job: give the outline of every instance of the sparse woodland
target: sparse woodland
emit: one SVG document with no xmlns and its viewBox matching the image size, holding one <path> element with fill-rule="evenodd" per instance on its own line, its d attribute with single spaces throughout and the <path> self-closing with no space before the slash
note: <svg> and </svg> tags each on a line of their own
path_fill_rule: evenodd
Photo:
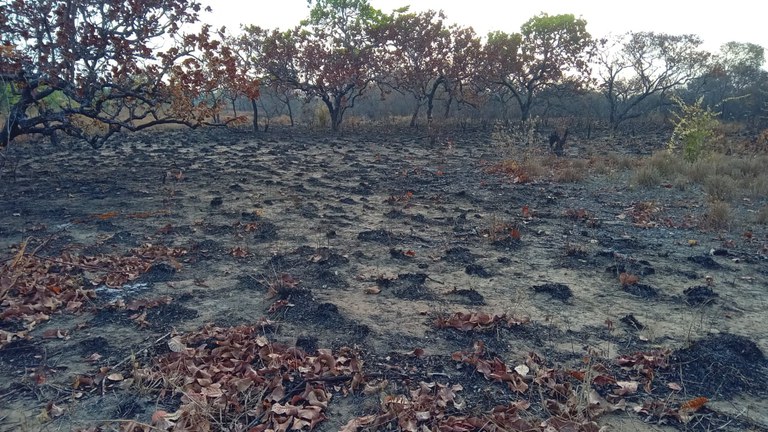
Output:
<svg viewBox="0 0 768 432">
<path fill-rule="evenodd" d="M 308 17 L 292 29 L 214 28 L 204 23 L 209 13 L 196 0 L 7 0 L 0 7 L 0 431 L 396 431 L 768 431 L 768 416 L 760 408 L 768 398 L 768 269 L 768 77 L 763 46 L 734 41 L 708 53 L 697 35 L 630 31 L 609 37 L 590 34 L 588 20 L 567 14 L 533 16 L 520 27 L 479 35 L 437 11 L 377 10 L 365 0 L 311 0 Z"/>
</svg>

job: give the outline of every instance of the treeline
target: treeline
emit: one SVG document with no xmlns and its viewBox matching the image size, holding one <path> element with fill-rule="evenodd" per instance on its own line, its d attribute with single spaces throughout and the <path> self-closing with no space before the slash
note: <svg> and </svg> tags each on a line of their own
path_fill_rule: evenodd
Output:
<svg viewBox="0 0 768 432">
<path fill-rule="evenodd" d="M 604 123 L 617 130 L 627 123 L 666 117 L 673 95 L 691 103 L 701 98 L 704 106 L 718 113 L 721 119 L 744 122 L 753 127 L 765 127 L 768 110 L 768 73 L 762 67 L 765 60 L 763 47 L 751 43 L 729 42 L 716 53 L 704 51 L 699 36 L 636 32 L 596 40 L 587 30 L 587 22 L 568 14 L 552 16 L 543 14 L 532 17 L 515 33 L 493 32 L 483 38 L 470 28 L 447 24 L 444 14 L 433 11 L 411 13 L 405 8 L 386 15 L 362 1 L 317 1 L 308 19 L 287 33 L 247 25 L 235 40 L 243 50 L 253 53 L 251 67 L 269 89 L 282 89 L 281 94 L 321 101 L 328 109 L 331 129 L 337 130 L 348 110 L 367 119 L 378 120 L 395 116 L 408 118 L 411 125 L 439 118 L 460 118 L 478 121 L 526 122 L 531 116 L 577 118 Z"/>
<path fill-rule="evenodd" d="M 405 8 L 386 13 L 371 6 L 367 0 L 314 0 L 308 18 L 287 32 L 247 25 L 235 32 L 203 26 L 199 33 L 185 33 L 186 26 L 199 22 L 202 7 L 195 0 L 151 1 L 83 0 L 68 2 L 41 0 L 35 3 L 15 2 L 0 6 L 0 103 L 4 116 L 0 147 L 24 134 L 43 134 L 54 140 L 61 133 L 85 139 L 97 146 L 121 130 L 133 131 L 168 123 L 196 126 L 250 122 L 255 130 L 263 129 L 279 114 L 292 123 L 298 119 L 339 130 L 349 114 L 372 120 L 401 119 L 413 126 L 447 118 L 471 122 L 526 122 L 533 117 L 567 117 L 583 122 L 598 122 L 620 132 L 626 125 L 666 117 L 675 97 L 692 104 L 697 101 L 724 120 L 741 122 L 753 128 L 766 128 L 768 113 L 768 73 L 762 67 L 765 61 L 764 48 L 748 42 L 730 42 L 714 53 L 705 51 L 698 36 L 635 31 L 601 40 L 588 33 L 587 21 L 570 14 L 533 16 L 516 32 L 479 35 L 471 28 L 448 23 L 441 11 L 412 12 Z"/>
</svg>

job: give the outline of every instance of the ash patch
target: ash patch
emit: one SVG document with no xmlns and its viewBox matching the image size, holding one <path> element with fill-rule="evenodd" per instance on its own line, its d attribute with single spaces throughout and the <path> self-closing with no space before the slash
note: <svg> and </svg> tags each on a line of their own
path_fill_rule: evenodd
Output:
<svg viewBox="0 0 768 432">
<path fill-rule="evenodd" d="M 657 289 L 649 285 L 643 284 L 638 283 L 638 284 L 627 285 L 622 287 L 622 290 L 634 296 L 647 299 L 657 297 L 659 293 Z"/>
<path fill-rule="evenodd" d="M 14 341 L 5 346 L 0 352 L 0 364 L 3 368 L 7 368 L 11 369 L 36 367 L 40 363 L 40 359 L 44 357 L 45 351 L 36 344 L 31 341 L 22 339 Z"/>
<path fill-rule="evenodd" d="M 465 271 L 466 274 L 483 278 L 489 278 L 494 275 L 488 271 L 482 266 L 478 264 L 471 264 L 466 266 Z"/>
<path fill-rule="evenodd" d="M 191 319 L 195 318 L 199 315 L 196 310 L 174 303 L 166 304 L 147 310 L 147 320 L 153 328 L 160 330 L 168 330 L 172 328 L 174 324 Z"/>
<path fill-rule="evenodd" d="M 435 299 L 434 294 L 424 285 L 428 277 L 426 274 L 420 273 L 410 274 L 412 273 L 398 274 L 398 278 L 393 280 L 383 279 L 376 280 L 380 287 L 390 289 L 394 295 L 400 298 L 412 300 L 431 300 Z"/>
<path fill-rule="evenodd" d="M 694 255 L 696 256 L 691 256 L 687 258 L 687 260 L 703 267 L 710 270 L 716 270 L 723 269 L 723 266 L 718 263 L 712 258 L 706 255 Z"/>
<path fill-rule="evenodd" d="M 445 261 L 453 263 L 464 264 L 470 264 L 474 263 L 476 259 L 469 249 L 462 247 L 456 247 L 446 250 L 445 255 L 441 258 Z"/>
<path fill-rule="evenodd" d="M 252 231 L 252 237 L 257 240 L 266 241 L 272 241 L 278 239 L 278 227 L 274 223 L 266 221 L 261 221 L 257 223 L 254 231 Z"/>
<path fill-rule="evenodd" d="M 395 235 L 391 232 L 383 229 L 379 229 L 377 230 L 363 231 L 358 234 L 357 238 L 362 241 L 369 242 L 373 242 L 385 244 L 389 244 L 397 239 Z"/>
<path fill-rule="evenodd" d="M 546 283 L 548 284 L 539 285 L 531 287 L 536 293 L 544 293 L 549 295 L 553 299 L 559 300 L 565 303 L 573 296 L 572 291 L 569 286 L 559 283 Z"/>
<path fill-rule="evenodd" d="M 670 363 L 673 370 L 679 371 L 685 387 L 689 393 L 727 400 L 739 393 L 743 392 L 762 397 L 768 396 L 768 363 L 763 353 L 754 342 L 742 336 L 722 333 L 699 340 L 689 347 L 673 353 Z"/>
<path fill-rule="evenodd" d="M 690 287 L 684 290 L 685 297 L 685 302 L 690 305 L 695 305 L 710 304 L 714 303 L 719 295 L 710 287 L 701 285 L 699 286 Z"/>
<path fill-rule="evenodd" d="M 482 294 L 473 289 L 462 289 L 458 290 L 454 290 L 446 294 L 461 297 L 458 299 L 460 303 L 471 305 L 485 305 L 486 303 Z"/>
<path fill-rule="evenodd" d="M 135 282 L 136 284 L 145 283 L 149 283 L 166 282 L 172 280 L 176 272 L 176 269 L 168 263 L 160 262 L 161 263 L 156 263 L 151 266 L 148 271 L 141 275 Z"/>
</svg>

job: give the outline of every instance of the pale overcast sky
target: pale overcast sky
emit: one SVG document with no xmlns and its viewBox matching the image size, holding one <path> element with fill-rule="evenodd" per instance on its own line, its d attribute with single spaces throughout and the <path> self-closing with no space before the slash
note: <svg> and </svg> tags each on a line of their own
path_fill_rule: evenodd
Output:
<svg viewBox="0 0 768 432">
<path fill-rule="evenodd" d="M 448 21 L 473 27 L 478 34 L 484 35 L 493 30 L 509 32 L 519 31 L 520 25 L 541 11 L 551 14 L 572 13 L 587 20 L 590 33 L 595 37 L 601 37 L 611 33 L 622 33 L 626 31 L 654 31 L 675 34 L 691 33 L 699 35 L 704 41 L 706 50 L 717 51 L 720 45 L 728 41 L 749 42 L 761 45 L 768 50 L 768 3 L 764 0 L 732 0 L 721 2 L 667 0 L 615 1 L 591 0 L 560 0 L 516 1 L 482 0 L 457 1 L 443 0 L 370 0 L 372 5 L 387 13 L 396 8 L 410 4 L 412 11 L 433 9 L 445 11 Z M 213 13 L 202 15 L 202 20 L 217 26 L 226 25 L 233 33 L 239 28 L 239 24 L 254 24 L 266 28 L 290 29 L 307 16 L 309 11 L 306 0 L 249 1 L 245 0 L 201 0 L 213 8 Z"/>
</svg>

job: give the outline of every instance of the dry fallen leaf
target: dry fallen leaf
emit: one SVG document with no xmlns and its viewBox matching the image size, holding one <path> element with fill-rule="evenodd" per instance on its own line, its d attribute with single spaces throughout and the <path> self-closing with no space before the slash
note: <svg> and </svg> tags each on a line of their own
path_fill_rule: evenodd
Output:
<svg viewBox="0 0 768 432">
<path fill-rule="evenodd" d="M 373 295 L 381 293 L 381 289 L 377 287 L 369 287 L 364 290 L 365 294 L 369 294 Z"/>
<path fill-rule="evenodd" d="M 87 361 L 93 363 L 94 363 L 101 359 L 102 357 L 102 355 L 98 353 L 95 352 L 86 358 Z"/>
<path fill-rule="evenodd" d="M 638 389 L 638 381 L 616 381 L 616 385 L 620 387 L 614 393 L 619 396 L 622 396 L 636 393 Z"/>
<path fill-rule="evenodd" d="M 113 373 L 109 375 L 108 374 L 107 379 L 111 381 L 115 381 L 115 382 L 124 380 L 124 376 L 120 373 Z"/>
<path fill-rule="evenodd" d="M 62 416 L 64 413 L 64 409 L 51 402 L 47 405 L 47 409 L 48 413 L 51 418 L 56 418 Z"/>
<path fill-rule="evenodd" d="M 517 366 L 514 369 L 518 374 L 524 377 L 525 376 L 529 373 L 530 370 L 528 366 L 522 364 Z"/>
<path fill-rule="evenodd" d="M 181 352 L 185 350 L 186 349 L 186 345 L 182 342 L 180 336 L 175 336 L 169 340 L 168 345 L 169 349 L 174 352 Z"/>
<path fill-rule="evenodd" d="M 241 258 L 249 255 L 249 250 L 245 247 L 238 246 L 230 250 L 230 255 Z"/>
<path fill-rule="evenodd" d="M 619 275 L 619 279 L 622 286 L 625 287 L 637 284 L 639 281 L 639 277 L 635 275 L 628 273 L 624 272 Z"/>
</svg>

